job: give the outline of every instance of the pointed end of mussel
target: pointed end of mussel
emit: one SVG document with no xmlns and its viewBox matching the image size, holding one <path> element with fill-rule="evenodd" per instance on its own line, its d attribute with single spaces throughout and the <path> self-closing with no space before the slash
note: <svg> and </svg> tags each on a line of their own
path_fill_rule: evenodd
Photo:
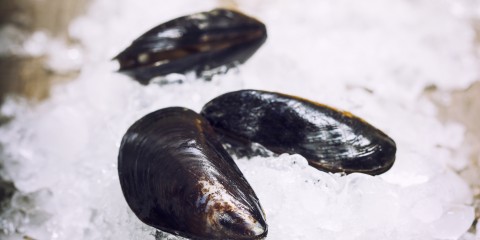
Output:
<svg viewBox="0 0 480 240">
<path fill-rule="evenodd" d="M 124 74 L 132 78 L 138 80 L 136 81 L 142 85 L 148 85 L 151 79 L 151 78 L 148 74 L 147 70 L 142 71 L 132 70 L 131 68 L 132 64 L 130 60 L 129 60 L 124 56 L 124 52 L 121 52 L 121 53 L 111 59 L 111 61 L 117 61 L 118 63 L 118 68 L 115 72 L 119 73 Z"/>
<path fill-rule="evenodd" d="M 262 239 L 266 238 L 268 231 L 268 227 L 265 220 L 263 216 L 255 217 L 255 214 L 240 214 L 237 212 L 229 212 L 221 215 L 218 220 L 220 227 L 226 236 L 230 239 Z"/>
</svg>

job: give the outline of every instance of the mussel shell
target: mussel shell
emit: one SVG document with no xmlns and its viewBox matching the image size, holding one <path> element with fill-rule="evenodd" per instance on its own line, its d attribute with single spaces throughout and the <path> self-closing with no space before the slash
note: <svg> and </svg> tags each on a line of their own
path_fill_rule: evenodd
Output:
<svg viewBox="0 0 480 240">
<path fill-rule="evenodd" d="M 153 112 L 140 119 L 129 128 L 122 140 L 118 160 L 119 177 L 123 193 L 128 204 L 139 219 L 149 225 L 166 232 L 193 239 L 260 239 L 266 237 L 267 229 L 263 211 L 254 192 L 232 159 L 217 140 L 214 131 L 203 117 L 187 108 L 172 107 Z"/>
<path fill-rule="evenodd" d="M 150 30 L 138 38 L 127 48 L 115 57 L 120 63 L 120 72 L 125 73 L 145 84 L 153 77 L 166 75 L 170 73 L 182 73 L 193 70 L 202 71 L 225 65 L 229 66 L 238 63 L 242 63 L 252 56 L 265 41 L 267 36 L 265 25 L 259 21 L 236 11 L 225 9 L 215 9 L 208 12 L 203 12 L 181 17 L 162 24 Z"/>
<path fill-rule="evenodd" d="M 310 165 L 321 170 L 332 172 L 360 172 L 374 175 L 382 173 L 390 169 L 395 160 L 396 146 L 395 142 L 385 134 L 363 120 L 347 112 L 339 111 L 327 106 L 296 97 L 278 93 L 255 90 L 242 90 L 224 94 L 214 99 L 205 105 L 201 113 L 223 137 L 222 141 L 227 142 L 234 148 L 238 147 L 242 149 L 251 142 L 256 142 L 276 153 L 298 153 L 305 157 Z"/>
</svg>

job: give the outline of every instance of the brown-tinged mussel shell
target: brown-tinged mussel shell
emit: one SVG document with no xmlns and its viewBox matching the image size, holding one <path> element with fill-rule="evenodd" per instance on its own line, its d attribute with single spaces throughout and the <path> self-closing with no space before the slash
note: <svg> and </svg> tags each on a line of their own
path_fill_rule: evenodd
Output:
<svg viewBox="0 0 480 240">
<path fill-rule="evenodd" d="M 235 154 L 235 148 L 243 149 L 253 142 L 258 143 L 275 153 L 297 153 L 305 157 L 311 166 L 324 171 L 349 173 L 358 172 L 374 175 L 380 174 L 390 169 L 395 160 L 396 146 L 395 142 L 381 131 L 359 118 L 347 112 L 339 111 L 333 108 L 304 99 L 279 93 L 255 90 L 241 90 L 222 95 L 214 99 L 205 105 L 201 113 L 223 138 L 222 142 L 229 142 Z"/>
<path fill-rule="evenodd" d="M 172 73 L 183 73 L 194 70 L 198 73 L 224 65 L 229 67 L 238 63 L 242 63 L 252 56 L 265 41 L 267 36 L 265 25 L 259 21 L 236 11 L 225 9 L 215 9 L 208 12 L 202 12 L 177 18 L 162 24 L 148 31 L 135 40 L 131 45 L 115 57 L 120 63 L 120 72 L 128 74 L 143 84 L 147 84 L 149 80 L 157 76 L 162 76 Z"/>
<path fill-rule="evenodd" d="M 159 110 L 146 115 L 131 126 L 123 137 L 119 153 L 118 162 L 119 177 L 123 193 L 129 206 L 141 221 L 160 230 L 184 237 L 195 239 L 261 239 L 267 236 L 267 228 L 263 211 L 254 192 L 232 159 L 217 140 L 214 131 L 204 118 L 191 110 L 179 107 L 172 107 Z"/>
</svg>

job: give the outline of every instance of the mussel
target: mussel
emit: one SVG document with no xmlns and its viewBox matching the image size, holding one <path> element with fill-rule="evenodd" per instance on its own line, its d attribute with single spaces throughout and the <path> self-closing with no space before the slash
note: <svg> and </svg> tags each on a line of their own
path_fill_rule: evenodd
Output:
<svg viewBox="0 0 480 240">
<path fill-rule="evenodd" d="M 120 62 L 120 72 L 128 74 L 142 83 L 147 84 L 153 77 L 166 75 L 170 73 L 182 73 L 194 70 L 198 73 L 224 65 L 229 67 L 238 63 L 242 63 L 252 56 L 265 41 L 267 36 L 265 25 L 259 21 L 236 11 L 225 9 L 215 9 L 208 12 L 203 12 L 185 16 L 164 23 L 148 31 L 135 40 L 131 45 L 114 58 Z"/>
<path fill-rule="evenodd" d="M 360 172 L 373 175 L 380 174 L 390 169 L 395 160 L 396 144 L 390 137 L 370 124 L 348 112 L 340 111 L 330 107 L 301 98 L 279 93 L 255 90 L 241 90 L 222 95 L 212 100 L 204 106 L 201 113 L 211 124 L 222 137 L 222 142 L 227 142 L 235 154 L 235 148 L 248 149 L 250 143 L 258 143 L 274 153 L 297 153 L 305 157 L 311 166 L 324 171 L 349 173 Z"/>
<path fill-rule="evenodd" d="M 133 124 L 123 137 L 118 156 L 118 171 L 122 190 L 128 204 L 138 218 L 147 224 L 160 230 L 184 237 L 195 239 L 262 239 L 267 235 L 267 228 L 263 211 L 253 190 L 232 159 L 217 140 L 213 129 L 203 117 L 189 109 L 178 107 L 170 107 L 150 113 Z"/>
</svg>

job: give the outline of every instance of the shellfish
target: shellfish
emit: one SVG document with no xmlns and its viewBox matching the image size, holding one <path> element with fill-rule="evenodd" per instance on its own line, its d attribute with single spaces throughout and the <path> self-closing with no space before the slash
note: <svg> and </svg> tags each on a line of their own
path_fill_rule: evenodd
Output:
<svg viewBox="0 0 480 240">
<path fill-rule="evenodd" d="M 147 84 L 151 78 L 166 75 L 170 73 L 182 73 L 194 70 L 198 73 L 224 65 L 229 66 L 244 62 L 253 55 L 260 46 L 265 42 L 267 35 L 265 25 L 259 21 L 236 11 L 225 9 L 215 9 L 211 11 L 198 13 L 177 18 L 162 24 L 148 31 L 135 40 L 132 44 L 114 58 L 120 62 L 119 72 L 125 73 L 136 79 L 143 84 Z"/>
<path fill-rule="evenodd" d="M 304 99 L 279 93 L 255 90 L 241 90 L 222 95 L 212 100 L 204 106 L 201 113 L 223 138 L 222 141 L 230 143 L 234 152 L 238 152 L 235 148 L 246 149 L 251 142 L 259 143 L 274 153 L 297 153 L 305 157 L 310 165 L 318 169 L 333 172 L 343 172 L 347 173 L 360 172 L 373 175 L 380 174 L 390 169 L 395 160 L 396 144 L 389 136 L 361 119 L 347 112 L 339 111 L 327 106 Z"/>
<path fill-rule="evenodd" d="M 146 115 L 131 126 L 123 137 L 118 158 L 118 172 L 123 193 L 129 206 L 141 221 L 160 230 L 181 236 L 196 239 L 260 239 L 266 237 L 267 229 L 262 208 L 254 192 L 232 159 L 217 140 L 214 131 L 204 118 L 191 110 L 178 107 L 172 107 L 159 110 Z"/>
</svg>

